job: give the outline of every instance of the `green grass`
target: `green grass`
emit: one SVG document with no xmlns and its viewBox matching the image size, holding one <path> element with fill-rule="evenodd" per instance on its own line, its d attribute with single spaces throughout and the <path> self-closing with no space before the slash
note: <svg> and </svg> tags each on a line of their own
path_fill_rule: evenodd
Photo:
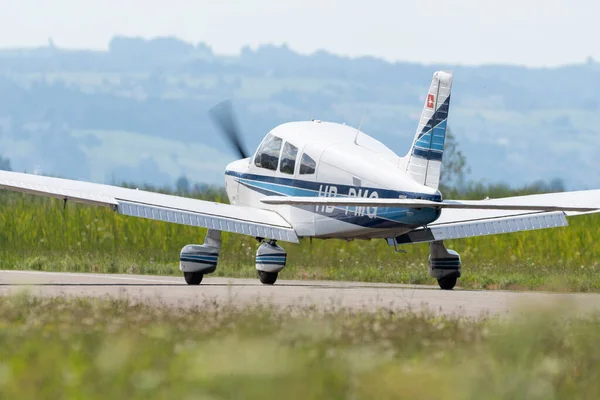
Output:
<svg viewBox="0 0 600 400">
<path fill-rule="evenodd" d="M 180 249 L 186 244 L 203 242 L 205 230 L 179 225 L 122 216 L 107 209 L 69 203 L 64 211 L 62 201 L 4 192 L 0 194 L 0 269 L 33 269 L 38 270 L 179 275 L 178 260 Z M 532 289 L 578 291 L 600 291 L 600 245 L 597 239 L 600 225 L 600 214 L 570 218 L 570 227 L 449 241 L 445 244 L 460 253 L 463 260 L 463 276 L 458 283 L 464 287 L 496 289 Z M 288 265 L 280 276 L 284 279 L 324 279 L 401 283 L 436 284 L 427 272 L 428 245 L 406 245 L 407 254 L 396 254 L 383 240 L 346 242 L 337 240 L 305 240 L 299 245 L 282 243 L 288 252 Z M 225 233 L 217 276 L 240 277 L 255 277 L 254 260 L 257 243 L 253 238 Z"/>
<path fill-rule="evenodd" d="M 276 398 L 297 399 L 392 399 L 498 399 L 503 398 L 550 399 L 595 398 L 600 389 L 599 315 L 571 318 L 566 307 L 560 312 L 539 311 L 509 320 L 473 320 L 403 312 L 352 312 L 341 309 L 324 312 L 306 308 L 276 309 L 264 303 L 238 309 L 227 304 L 207 303 L 193 310 L 134 304 L 124 300 L 48 298 L 43 299 L 21 294 L 0 298 L 0 399 L 68 398 L 103 399 L 176 399 Z"/>
</svg>

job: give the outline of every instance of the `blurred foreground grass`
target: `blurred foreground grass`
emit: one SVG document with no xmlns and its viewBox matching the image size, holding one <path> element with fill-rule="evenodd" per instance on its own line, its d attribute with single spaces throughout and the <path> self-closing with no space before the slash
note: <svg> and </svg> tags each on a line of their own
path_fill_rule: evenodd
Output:
<svg viewBox="0 0 600 400">
<path fill-rule="evenodd" d="M 185 309 L 130 304 L 124 300 L 47 298 L 43 299 L 23 294 L 0 298 L 0 399 L 74 398 L 97 399 L 220 399 L 224 398 L 297 399 L 388 399 L 395 398 L 418 399 L 553 399 L 596 398 L 600 390 L 600 315 L 572 318 L 566 304 L 558 311 L 539 311 L 510 319 L 471 320 L 405 312 L 352 312 L 340 309 L 323 312 L 305 308 L 283 310 L 260 304 L 243 308 L 208 303 L 199 308 Z"/>
<path fill-rule="evenodd" d="M 187 244 L 203 242 L 205 229 L 121 216 L 107 209 L 69 203 L 64 211 L 62 201 L 4 192 L 0 193 L 0 269 L 32 269 L 39 270 L 120 273 L 179 274 L 178 263 L 180 249 Z M 458 251 L 463 258 L 463 277 L 459 281 L 459 286 L 471 288 L 504 289 L 532 289 L 578 291 L 600 291 L 600 214 L 569 218 L 570 227 L 449 241 L 447 246 Z M 373 281 L 396 283 L 436 284 L 427 272 L 428 248 L 426 244 L 405 246 L 406 254 L 396 254 L 383 240 L 346 242 L 337 240 L 303 240 L 300 245 L 281 243 L 288 252 L 288 265 L 279 277 L 283 279 L 323 279 Z M 233 277 L 255 277 L 254 260 L 257 243 L 253 238 L 224 233 L 219 267 L 214 275 Z"/>
</svg>

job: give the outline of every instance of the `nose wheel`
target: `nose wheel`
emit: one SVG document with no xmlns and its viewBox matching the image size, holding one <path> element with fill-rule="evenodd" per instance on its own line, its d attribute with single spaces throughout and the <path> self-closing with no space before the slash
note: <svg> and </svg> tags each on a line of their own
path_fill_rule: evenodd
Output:
<svg viewBox="0 0 600 400">
<path fill-rule="evenodd" d="M 264 284 L 272 285 L 276 282 L 279 272 L 286 266 L 287 254 L 285 250 L 277 244 L 275 240 L 263 241 L 257 250 L 256 257 L 256 267 L 260 281 Z M 259 243 L 265 239 L 260 238 Z"/>
</svg>

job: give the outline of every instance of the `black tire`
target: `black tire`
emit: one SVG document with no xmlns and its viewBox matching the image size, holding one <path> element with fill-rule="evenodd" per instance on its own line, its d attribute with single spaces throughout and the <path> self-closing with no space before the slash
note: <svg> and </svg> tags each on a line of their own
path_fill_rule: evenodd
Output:
<svg viewBox="0 0 600 400">
<path fill-rule="evenodd" d="M 452 290 L 455 286 L 457 282 L 458 277 L 454 275 L 451 275 L 437 280 L 439 285 L 442 290 Z"/>
<path fill-rule="evenodd" d="M 184 272 L 184 276 L 185 280 L 188 285 L 199 285 L 201 282 L 203 278 L 203 273 L 195 272 Z"/>
<path fill-rule="evenodd" d="M 278 276 L 278 272 L 270 272 L 260 271 L 259 269 L 258 273 L 261 283 L 269 285 L 273 285 L 276 281 Z"/>
</svg>

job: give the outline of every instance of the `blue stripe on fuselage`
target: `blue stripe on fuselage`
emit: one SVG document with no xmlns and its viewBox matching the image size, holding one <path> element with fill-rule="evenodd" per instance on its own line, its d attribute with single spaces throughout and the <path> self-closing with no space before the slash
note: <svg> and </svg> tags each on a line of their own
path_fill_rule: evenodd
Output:
<svg viewBox="0 0 600 400">
<path fill-rule="evenodd" d="M 300 196 L 318 196 L 319 192 L 324 190 L 325 186 L 335 186 L 338 191 L 338 196 L 347 197 L 350 189 L 356 190 L 361 189 L 363 192 L 367 190 L 371 193 L 376 190 L 380 198 L 400 198 L 402 195 L 409 199 L 420 199 L 434 201 L 441 201 L 441 195 L 436 195 L 412 192 L 396 191 L 386 189 L 365 187 L 358 187 L 346 185 L 307 181 L 303 180 L 286 178 L 272 177 L 255 174 L 240 173 L 232 171 L 226 171 L 226 175 L 232 176 L 249 183 L 258 185 L 262 188 L 277 191 L 281 194 Z"/>
<path fill-rule="evenodd" d="M 270 177 L 254 174 L 247 174 L 230 171 L 226 171 L 226 175 L 234 176 L 240 184 L 267 196 L 271 195 L 316 197 L 321 196 L 328 197 L 368 197 L 376 192 L 378 198 L 397 198 L 420 199 L 432 201 L 441 201 L 441 195 L 436 195 L 412 192 L 402 192 L 378 188 L 358 187 L 320 182 L 313 182 L 288 178 Z M 373 228 L 393 228 L 401 226 L 420 226 L 430 223 L 439 217 L 439 210 L 430 208 L 414 209 L 391 207 L 348 207 L 298 206 L 299 208 L 331 218 L 356 225 Z M 329 192 L 335 186 L 336 193 Z M 357 196 L 349 196 L 352 190 Z"/>
</svg>

